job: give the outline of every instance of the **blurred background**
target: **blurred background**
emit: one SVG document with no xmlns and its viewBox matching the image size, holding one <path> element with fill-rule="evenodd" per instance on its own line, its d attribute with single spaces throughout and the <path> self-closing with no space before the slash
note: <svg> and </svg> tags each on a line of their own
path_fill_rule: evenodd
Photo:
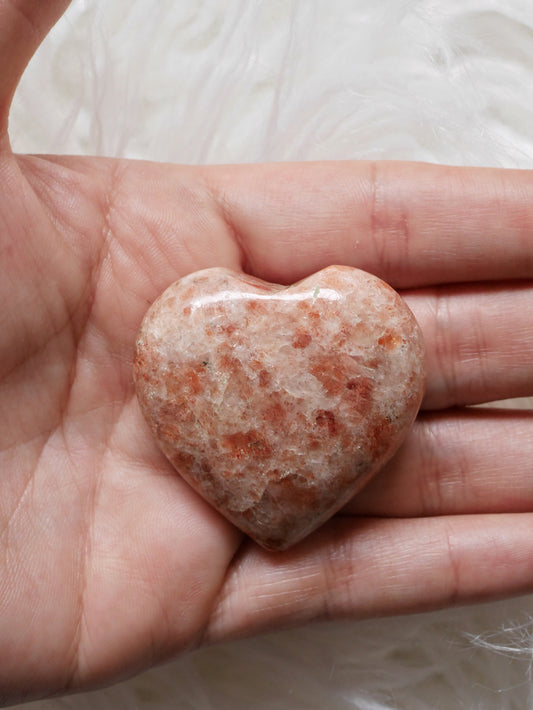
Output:
<svg viewBox="0 0 533 710">
<path fill-rule="evenodd" d="M 96 154 L 185 163 L 210 163 L 332 159 L 405 159 L 457 164 L 533 168 L 533 1 L 527 0 L 230 0 L 76 0 L 46 40 L 26 72 L 10 117 L 13 149 L 20 152 Z M 394 619 L 317 625 L 201 650 L 107 690 L 24 706 L 36 710 L 67 708 L 238 710 L 326 709 L 331 710 L 527 710 L 533 707 L 531 663 L 533 652 L 533 596 L 499 603 Z"/>
</svg>

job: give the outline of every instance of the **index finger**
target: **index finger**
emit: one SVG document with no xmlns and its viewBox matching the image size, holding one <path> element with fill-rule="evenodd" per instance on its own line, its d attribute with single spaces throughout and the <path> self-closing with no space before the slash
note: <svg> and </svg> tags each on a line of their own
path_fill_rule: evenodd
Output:
<svg viewBox="0 0 533 710">
<path fill-rule="evenodd" d="M 224 217 L 242 249 L 245 270 L 266 280 L 283 283 L 293 282 L 329 264 L 340 263 L 355 266 L 379 276 L 397 289 L 457 282 L 531 278 L 533 274 L 533 171 L 468 168 L 401 162 L 324 162 L 315 163 L 220 166 L 209 169 L 208 179 Z"/>
</svg>

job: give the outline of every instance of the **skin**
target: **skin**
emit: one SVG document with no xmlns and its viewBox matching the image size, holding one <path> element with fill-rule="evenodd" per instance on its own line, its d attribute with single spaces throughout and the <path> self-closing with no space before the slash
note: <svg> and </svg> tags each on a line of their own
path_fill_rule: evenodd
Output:
<svg viewBox="0 0 533 710">
<path fill-rule="evenodd" d="M 6 125 L 11 99 L 26 63 L 68 2 L 53 0 L 0 0 L 0 304 L 0 699 L 3 703 L 107 684 L 198 645 L 318 619 L 406 613 L 533 591 L 533 424 L 531 412 L 464 408 L 499 398 L 533 395 L 533 173 L 397 163 L 336 163 L 239 166 L 201 168 L 107 159 L 12 155 Z M 149 304 L 174 280 L 192 271 L 219 264 L 276 282 L 291 283 L 333 262 L 357 266 L 384 278 L 402 293 L 422 326 L 427 348 L 427 391 L 421 413 L 406 443 L 382 473 L 340 514 L 292 551 L 270 554 L 251 543 L 191 491 L 158 451 L 141 416 L 133 388 L 131 370 L 136 331 Z"/>
</svg>

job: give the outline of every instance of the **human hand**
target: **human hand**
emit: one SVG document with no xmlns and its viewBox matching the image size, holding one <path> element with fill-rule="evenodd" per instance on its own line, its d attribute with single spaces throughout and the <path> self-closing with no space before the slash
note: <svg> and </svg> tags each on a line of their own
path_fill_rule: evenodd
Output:
<svg viewBox="0 0 533 710">
<path fill-rule="evenodd" d="M 0 293 L 3 306 L 0 345 L 0 699 L 6 702 L 109 683 L 199 644 L 317 619 L 402 613 L 526 592 L 533 588 L 533 485 L 530 474 L 533 443 L 532 412 L 468 409 L 463 406 L 533 393 L 533 340 L 530 311 L 533 295 L 533 173 L 453 168 L 402 163 L 335 163 L 197 168 L 108 159 L 16 156 L 10 150 L 6 131 L 9 102 L 25 64 L 66 1 L 0 0 L 0 52 L 9 59 L 0 78 Z M 274 282 L 290 283 L 332 263 L 350 264 L 375 273 L 399 289 L 420 322 L 426 340 L 428 380 L 423 409 L 407 441 L 391 462 L 346 509 L 300 545 L 286 553 L 269 553 L 257 547 L 208 506 L 179 478 L 156 448 L 134 395 L 131 370 L 136 331 L 148 306 L 171 282 L 191 271 L 217 265 L 245 271 Z"/>
</svg>

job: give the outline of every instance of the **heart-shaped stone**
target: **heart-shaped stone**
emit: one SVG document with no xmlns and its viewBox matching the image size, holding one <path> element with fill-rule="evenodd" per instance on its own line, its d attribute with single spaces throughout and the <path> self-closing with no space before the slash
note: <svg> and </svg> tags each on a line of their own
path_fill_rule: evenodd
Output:
<svg viewBox="0 0 533 710">
<path fill-rule="evenodd" d="M 415 319 L 398 294 L 380 279 L 351 267 L 331 266 L 287 288 L 219 267 L 190 274 L 172 285 L 150 307 L 138 335 L 134 371 L 137 394 L 143 412 L 163 452 L 187 482 L 230 521 L 267 549 L 284 550 L 310 533 L 343 506 L 397 449 L 415 418 L 423 394 L 423 340 Z"/>
</svg>

